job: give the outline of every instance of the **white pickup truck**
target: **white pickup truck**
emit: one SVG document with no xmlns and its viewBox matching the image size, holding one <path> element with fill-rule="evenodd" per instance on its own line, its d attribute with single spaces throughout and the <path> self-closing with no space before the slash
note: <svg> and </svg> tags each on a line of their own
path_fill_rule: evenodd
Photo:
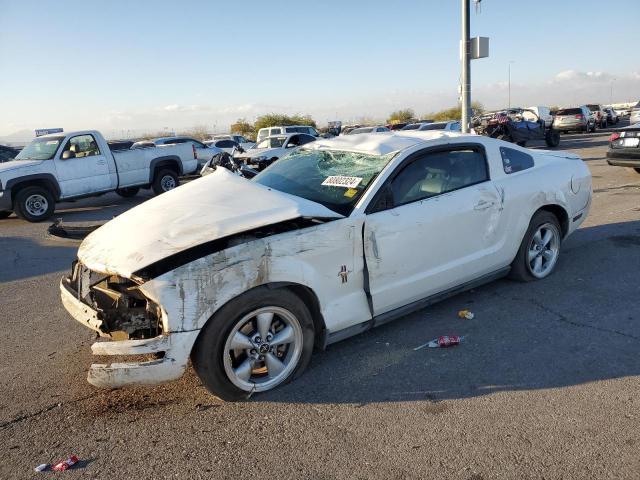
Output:
<svg viewBox="0 0 640 480">
<path fill-rule="evenodd" d="M 152 188 L 156 195 L 177 187 L 180 175 L 193 173 L 197 170 L 198 162 L 192 144 L 181 144 L 126 150 L 112 150 L 102 135 L 97 131 L 76 131 L 71 133 L 46 135 L 34 139 L 12 161 L 0 164 L 0 218 L 7 218 L 13 210 L 20 218 L 33 222 L 45 220 L 53 214 L 56 202 L 97 195 L 113 191 L 124 197 L 134 196 L 140 188 Z"/>
</svg>

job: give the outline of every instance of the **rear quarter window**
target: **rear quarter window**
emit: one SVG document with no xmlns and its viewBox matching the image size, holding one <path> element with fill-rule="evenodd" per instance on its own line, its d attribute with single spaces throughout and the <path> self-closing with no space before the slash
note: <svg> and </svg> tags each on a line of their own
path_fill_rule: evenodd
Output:
<svg viewBox="0 0 640 480">
<path fill-rule="evenodd" d="M 534 161 L 532 156 L 524 152 L 505 147 L 500 147 L 500 152 L 502 160 L 504 171 L 507 175 L 531 168 L 534 166 Z"/>
</svg>

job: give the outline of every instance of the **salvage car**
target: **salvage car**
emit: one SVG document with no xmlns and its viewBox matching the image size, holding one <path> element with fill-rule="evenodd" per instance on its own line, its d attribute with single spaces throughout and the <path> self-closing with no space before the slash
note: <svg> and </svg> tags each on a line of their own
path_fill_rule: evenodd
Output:
<svg viewBox="0 0 640 480">
<path fill-rule="evenodd" d="M 606 155 L 608 164 L 613 166 L 630 167 L 640 174 L 640 123 L 619 129 L 611 135 L 609 141 L 609 148 Z"/>
<path fill-rule="evenodd" d="M 224 400 L 237 400 L 274 388 L 300 375 L 309 362 L 313 351 L 405 315 L 448 296 L 504 276 L 523 281 L 542 280 L 556 269 L 563 240 L 578 228 L 588 214 L 591 201 L 591 176 L 585 163 L 574 153 L 530 150 L 492 138 L 441 131 L 407 132 L 338 136 L 307 144 L 248 181 L 223 168 L 127 211 L 90 234 L 81 245 L 71 272 L 60 281 L 62 303 L 74 318 L 108 340 L 92 344 L 94 355 L 129 359 L 90 366 L 87 380 L 95 386 L 108 388 L 165 382 L 180 378 L 191 360 L 198 375 L 208 390 Z"/>
<path fill-rule="evenodd" d="M 276 135 L 267 137 L 260 141 L 251 149 L 238 155 L 239 160 L 246 165 L 259 171 L 263 170 L 280 158 L 290 153 L 296 148 L 309 143 L 316 141 L 316 137 L 305 134 L 289 134 L 287 135 Z"/>
<path fill-rule="evenodd" d="M 472 126 L 476 134 L 483 135 L 493 138 L 515 143 L 520 146 L 524 147 L 528 141 L 537 140 L 544 140 L 548 147 L 557 147 L 560 142 L 560 132 L 556 129 L 546 125 L 545 121 L 539 118 L 536 112 L 532 110 L 520 108 L 511 108 L 509 109 L 492 112 L 486 112 L 472 119 Z"/>
</svg>

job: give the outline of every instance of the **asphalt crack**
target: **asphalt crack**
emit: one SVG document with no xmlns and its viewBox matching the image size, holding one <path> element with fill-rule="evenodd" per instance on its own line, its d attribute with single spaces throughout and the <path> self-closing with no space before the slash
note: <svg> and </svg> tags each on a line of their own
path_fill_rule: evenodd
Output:
<svg viewBox="0 0 640 480">
<path fill-rule="evenodd" d="M 59 402 L 45 407 L 35 412 L 30 413 L 18 416 L 10 420 L 0 424 L 0 430 L 4 430 L 11 426 L 21 422 L 44 414 L 56 408 L 61 408 L 64 406 L 76 403 L 87 400 L 96 396 L 100 393 L 96 392 L 80 398 L 74 399 L 64 402 Z"/>
</svg>

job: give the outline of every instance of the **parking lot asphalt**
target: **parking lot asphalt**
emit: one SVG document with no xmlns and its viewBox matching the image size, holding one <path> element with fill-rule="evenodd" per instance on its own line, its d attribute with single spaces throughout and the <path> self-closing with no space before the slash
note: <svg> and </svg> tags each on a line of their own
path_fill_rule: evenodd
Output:
<svg viewBox="0 0 640 480">
<path fill-rule="evenodd" d="M 640 174 L 605 164 L 607 133 L 563 136 L 560 148 L 579 153 L 593 172 L 593 209 L 582 227 L 565 242 L 556 272 L 544 281 L 525 284 L 501 280 L 455 297 L 314 354 L 308 372 L 292 383 L 243 403 L 223 403 L 207 393 L 191 370 L 178 382 L 156 387 L 105 391 L 95 389 L 85 381 L 93 335 L 67 315 L 59 300 L 58 281 L 74 259 L 78 242 L 49 238 L 45 224 L 30 224 L 13 217 L 0 221 L 0 452 L 0 478 L 51 477 L 56 474 L 35 474 L 32 467 L 76 453 L 81 460 L 79 467 L 64 474 L 68 478 L 301 478 L 316 479 L 389 478 L 406 479 L 439 478 L 471 479 L 514 478 L 638 479 L 640 464 Z M 123 199 L 113 194 L 60 205 L 55 216 L 68 221 L 106 220 L 151 196 Z M 441 334 L 466 335 L 462 345 L 448 349 L 413 349 Z M 466 307 L 475 313 L 475 320 L 461 320 L 455 313 Z"/>
</svg>

